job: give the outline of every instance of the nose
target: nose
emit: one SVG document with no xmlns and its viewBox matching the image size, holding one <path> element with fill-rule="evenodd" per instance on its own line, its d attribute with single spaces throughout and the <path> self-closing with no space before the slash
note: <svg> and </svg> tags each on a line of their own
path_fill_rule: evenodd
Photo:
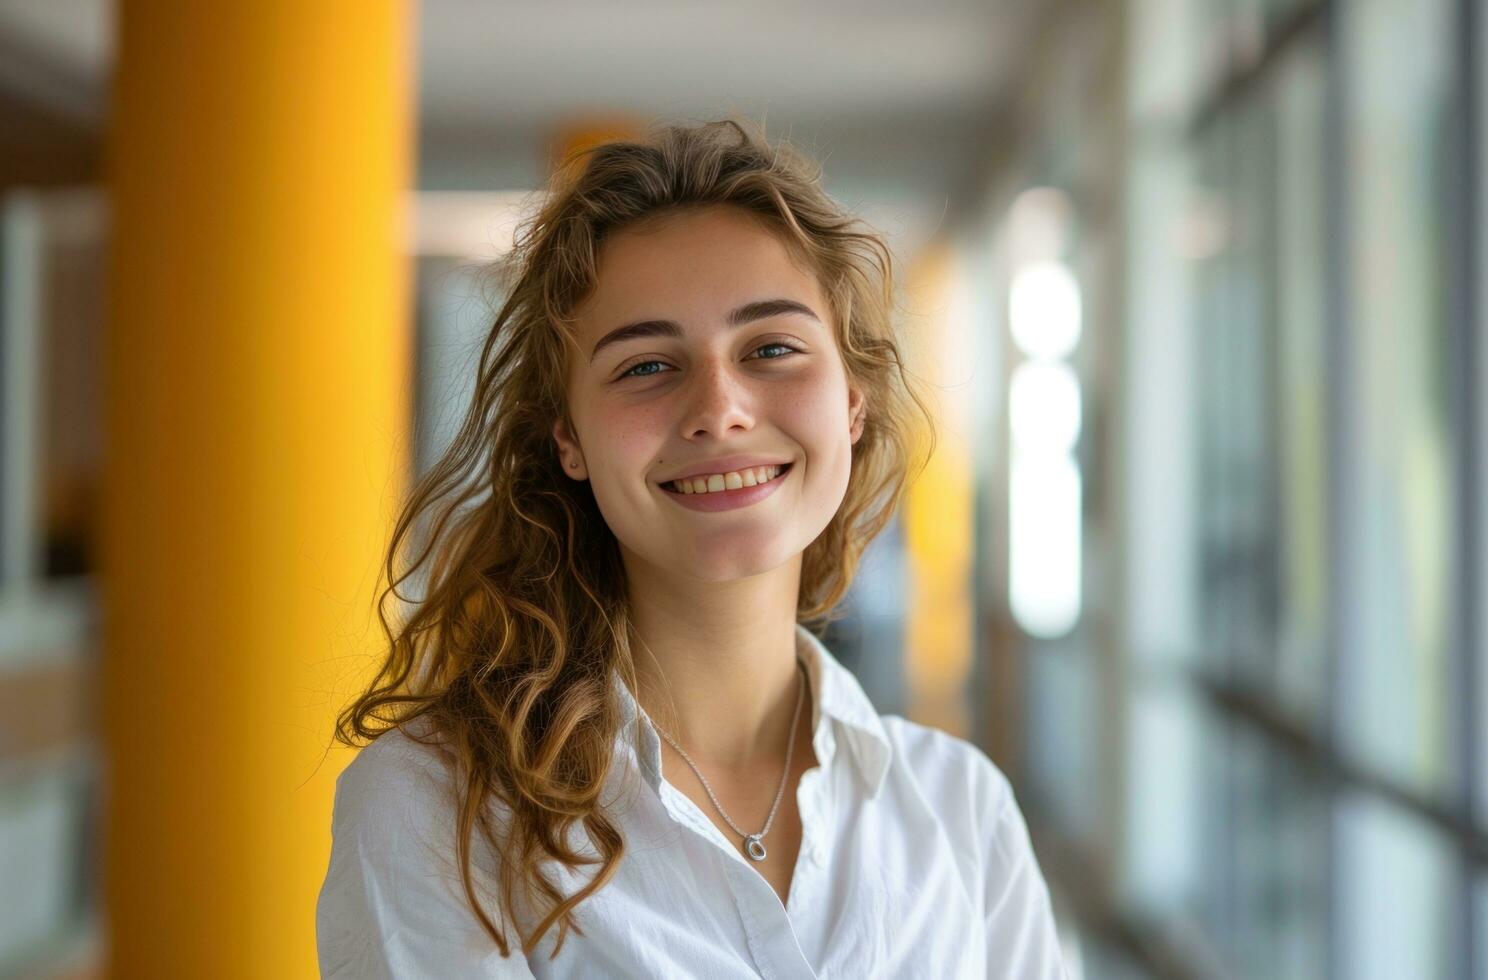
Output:
<svg viewBox="0 0 1488 980">
<path fill-rule="evenodd" d="M 710 433 L 720 437 L 733 430 L 746 431 L 753 427 L 752 395 L 744 378 L 740 378 L 727 358 L 715 358 L 700 362 L 685 387 L 684 398 L 683 436 L 692 440 Z"/>
</svg>

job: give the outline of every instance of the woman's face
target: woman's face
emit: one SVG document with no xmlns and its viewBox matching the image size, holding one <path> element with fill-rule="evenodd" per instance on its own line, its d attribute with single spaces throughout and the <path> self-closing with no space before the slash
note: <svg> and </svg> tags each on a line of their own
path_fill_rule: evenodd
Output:
<svg viewBox="0 0 1488 980">
<path fill-rule="evenodd" d="M 864 404 L 846 376 L 825 297 L 813 273 L 797 265 L 781 241 L 759 220 L 733 207 L 710 207 L 660 216 L 620 231 L 607 240 L 598 257 L 598 283 L 576 312 L 580 357 L 569 363 L 568 400 L 573 432 L 559 420 L 553 430 L 565 474 L 590 483 L 599 508 L 618 540 L 629 569 L 638 559 L 660 571 L 720 582 L 770 571 L 797 557 L 828 525 L 843 499 L 850 475 L 851 447 L 861 435 Z M 722 493 L 681 495 L 669 481 L 691 475 L 724 475 Z M 787 468 L 767 483 L 754 486 L 753 464 L 785 464 Z"/>
</svg>

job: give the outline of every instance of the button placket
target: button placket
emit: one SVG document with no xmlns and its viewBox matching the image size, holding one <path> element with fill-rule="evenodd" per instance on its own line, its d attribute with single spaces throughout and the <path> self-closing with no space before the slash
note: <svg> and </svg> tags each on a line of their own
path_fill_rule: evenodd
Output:
<svg viewBox="0 0 1488 980">
<path fill-rule="evenodd" d="M 825 863 L 823 854 L 825 825 L 821 818 L 821 781 L 824 777 L 823 767 L 819 765 L 803 773 L 798 790 L 798 802 L 802 823 L 802 837 L 800 857 L 794 870 L 786 908 L 788 915 L 797 915 L 804 902 L 808 904 L 819 889 L 822 869 Z"/>
<path fill-rule="evenodd" d="M 817 975 L 802 951 L 789 915 L 781 908 L 773 891 L 765 881 L 750 869 L 742 869 L 753 876 L 754 881 L 746 884 L 743 893 L 736 892 L 736 900 L 756 968 L 766 980 L 816 980 Z M 770 901 L 764 898 L 762 892 L 768 894 Z"/>
</svg>

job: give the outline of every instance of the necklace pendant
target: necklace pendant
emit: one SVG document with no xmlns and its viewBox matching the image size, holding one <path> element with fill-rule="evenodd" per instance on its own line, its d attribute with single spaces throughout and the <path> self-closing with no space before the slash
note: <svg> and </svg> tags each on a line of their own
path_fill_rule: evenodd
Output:
<svg viewBox="0 0 1488 980">
<path fill-rule="evenodd" d="M 753 834 L 746 837 L 746 852 L 751 859 L 757 862 L 762 861 L 766 858 L 767 854 L 766 850 L 760 839 L 761 835 L 757 834 Z"/>
</svg>

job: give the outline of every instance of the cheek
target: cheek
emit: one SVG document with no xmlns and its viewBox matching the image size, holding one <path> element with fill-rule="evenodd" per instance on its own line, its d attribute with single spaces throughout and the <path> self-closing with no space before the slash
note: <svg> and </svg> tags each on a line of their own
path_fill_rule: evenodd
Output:
<svg viewBox="0 0 1488 980">
<path fill-rule="evenodd" d="M 631 415 L 621 415 L 617 414 L 604 425 L 604 454 L 622 467 L 633 467 L 639 455 L 644 455 L 656 442 L 656 425 L 646 419 Z"/>
<path fill-rule="evenodd" d="M 632 474 L 639 470 L 644 470 L 652 460 L 657 446 L 661 441 L 658 435 L 659 430 L 644 419 L 618 415 L 606 428 L 604 452 L 614 470 Z"/>
<path fill-rule="evenodd" d="M 803 489 L 810 499 L 835 510 L 851 476 L 852 446 L 845 379 L 828 377 L 815 384 L 803 387 L 789 406 L 782 424 L 804 451 L 807 462 Z"/>
<path fill-rule="evenodd" d="M 841 375 L 824 373 L 823 377 L 809 379 L 797 387 L 785 408 L 791 422 L 809 443 L 827 446 L 833 445 L 839 438 L 849 440 L 847 402 L 847 388 L 845 380 Z"/>
<path fill-rule="evenodd" d="M 600 402 L 592 406 L 586 442 L 586 453 L 609 470 L 633 473 L 636 469 L 648 466 L 658 446 L 663 442 L 668 422 L 661 406 L 643 405 L 632 406 Z"/>
</svg>

